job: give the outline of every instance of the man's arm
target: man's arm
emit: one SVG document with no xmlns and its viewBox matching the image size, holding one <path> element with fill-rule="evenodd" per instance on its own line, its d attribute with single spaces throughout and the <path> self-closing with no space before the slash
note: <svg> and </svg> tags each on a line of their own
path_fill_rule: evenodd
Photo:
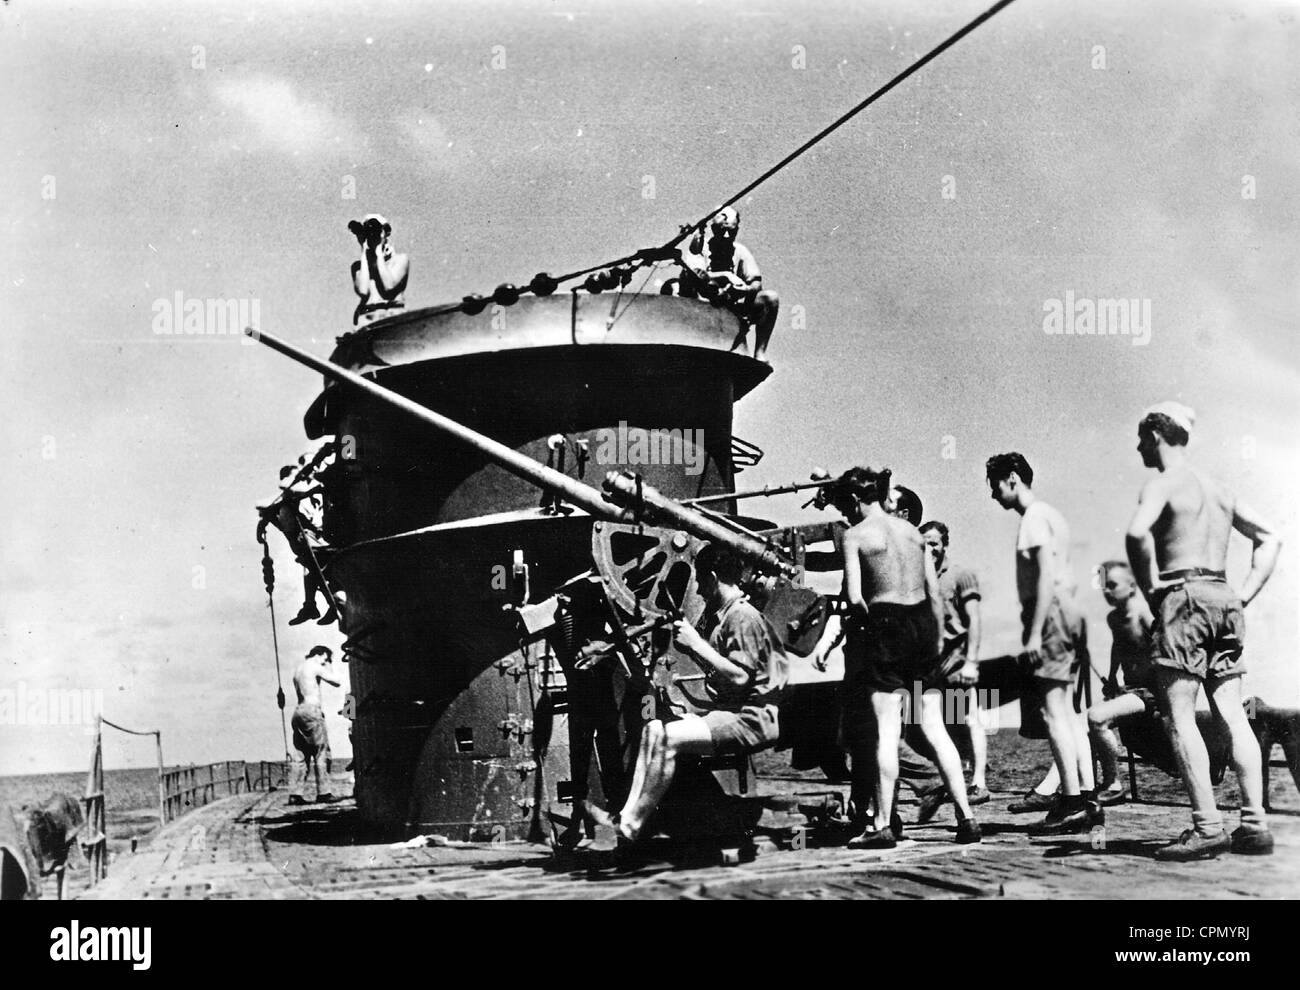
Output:
<svg viewBox="0 0 1300 990">
<path fill-rule="evenodd" d="M 827 659 L 830 651 L 834 649 L 844 637 L 845 631 L 841 618 L 837 615 L 830 615 L 828 619 L 822 635 L 809 655 L 810 659 L 818 670 L 825 670 L 827 666 Z"/>
<path fill-rule="evenodd" d="M 1035 653 L 1042 649 L 1042 630 L 1054 592 L 1051 572 L 1045 564 L 1049 551 L 1047 545 L 1039 545 L 1030 548 L 1025 552 L 1028 562 L 1034 573 L 1034 600 L 1030 624 L 1023 637 L 1023 642 L 1027 652 Z"/>
<path fill-rule="evenodd" d="M 966 654 L 966 666 L 974 667 L 978 662 L 982 624 L 982 616 L 979 598 L 972 598 L 965 605 L 967 615 L 968 635 Z"/>
<path fill-rule="evenodd" d="M 865 614 L 867 607 L 863 592 L 860 553 L 859 546 L 862 534 L 855 527 L 845 533 L 842 545 L 844 580 L 844 596 L 850 610 Z"/>
<path fill-rule="evenodd" d="M 968 632 L 966 650 L 967 662 L 973 664 L 978 662 L 982 630 L 981 595 L 977 577 L 973 571 L 964 571 L 960 576 L 958 588 L 958 606 L 965 619 Z"/>
<path fill-rule="evenodd" d="M 737 243 L 734 248 L 734 259 L 735 274 L 745 288 L 757 291 L 762 290 L 762 277 L 761 272 L 753 255 L 747 248 Z"/>
<path fill-rule="evenodd" d="M 323 664 L 318 667 L 317 674 L 317 679 L 337 688 L 341 686 L 341 682 L 333 678 L 326 670 Z"/>
<path fill-rule="evenodd" d="M 734 661 L 713 648 L 699 633 L 696 629 L 685 620 L 678 620 L 674 623 L 675 639 L 676 645 L 687 652 L 702 665 L 725 681 L 738 687 L 748 684 L 755 675 L 754 671 Z"/>
<path fill-rule="evenodd" d="M 1167 494 L 1156 478 L 1144 485 L 1139 497 L 1138 507 L 1126 533 L 1126 551 L 1133 575 L 1143 593 L 1147 597 L 1160 586 L 1158 567 L 1151 529 L 1167 506 Z"/>
<path fill-rule="evenodd" d="M 1247 605 L 1256 597 L 1270 577 L 1275 567 L 1281 548 L 1281 541 L 1274 528 L 1253 510 L 1239 501 L 1234 505 L 1232 524 L 1234 529 L 1251 540 L 1253 546 L 1250 571 L 1241 589 L 1240 595 L 1243 605 Z"/>
<path fill-rule="evenodd" d="M 404 291 L 409 273 L 409 260 L 406 254 L 393 254 L 390 259 L 385 259 L 381 251 L 368 249 L 367 254 L 381 294 L 386 299 L 392 299 Z"/>
<path fill-rule="evenodd" d="M 942 654 L 944 639 L 944 606 L 938 586 L 938 581 L 932 556 L 922 548 L 924 583 L 927 596 L 935 621 L 937 638 L 936 650 L 938 654 Z"/>
<path fill-rule="evenodd" d="M 1153 615 L 1149 606 L 1145 601 L 1140 599 L 1135 603 L 1139 610 L 1139 627 L 1144 638 L 1149 638 L 1154 622 Z"/>
<path fill-rule="evenodd" d="M 1110 667 L 1102 687 L 1104 698 L 1109 699 L 1116 696 L 1119 692 L 1119 674 L 1121 667 L 1119 655 L 1120 649 L 1118 641 L 1118 635 L 1113 625 L 1111 625 L 1112 641 Z"/>
<path fill-rule="evenodd" d="M 704 255 L 704 241 L 701 230 L 697 230 L 684 247 L 678 251 L 678 260 L 685 272 L 702 281 L 707 281 L 707 260 Z"/>
<path fill-rule="evenodd" d="M 353 262 L 351 268 L 351 272 L 355 293 L 364 300 L 368 295 L 370 290 L 369 267 L 364 259 Z"/>
</svg>

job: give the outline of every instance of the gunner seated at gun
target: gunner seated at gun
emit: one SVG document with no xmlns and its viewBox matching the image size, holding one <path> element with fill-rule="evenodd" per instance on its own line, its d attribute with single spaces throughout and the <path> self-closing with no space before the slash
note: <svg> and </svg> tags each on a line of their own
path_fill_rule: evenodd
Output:
<svg viewBox="0 0 1300 990">
<path fill-rule="evenodd" d="M 360 299 L 353 316 L 354 326 L 363 325 L 404 307 L 404 294 L 409 275 L 409 260 L 407 255 L 394 252 L 389 242 L 392 227 L 385 218 L 377 214 L 369 214 L 361 221 L 349 221 L 349 229 L 357 239 L 361 250 L 361 259 L 352 263 L 351 271 L 354 290 Z"/>
<path fill-rule="evenodd" d="M 700 551 L 695 564 L 698 585 L 706 603 L 706 638 L 684 619 L 674 623 L 674 642 L 678 649 L 690 655 L 705 673 L 705 688 L 709 710 L 703 716 L 689 715 L 675 722 L 651 721 L 644 727 L 634 776 L 627 800 L 616 821 L 622 841 L 635 842 L 668 790 L 676 772 L 678 756 L 746 755 L 774 746 L 779 736 L 779 700 L 788 678 L 788 663 L 779 635 L 739 588 L 744 564 L 733 549 L 714 542 Z"/>
<path fill-rule="evenodd" d="M 751 252 L 736 240 L 740 219 L 736 207 L 725 207 L 708 222 L 707 230 L 697 230 L 686 247 L 679 253 L 683 271 L 678 278 L 667 280 L 660 294 L 676 294 L 688 298 L 704 297 L 717 300 L 732 310 L 754 328 L 754 359 L 764 361 L 779 309 L 779 299 L 775 292 L 763 289 L 762 275 Z"/>
</svg>

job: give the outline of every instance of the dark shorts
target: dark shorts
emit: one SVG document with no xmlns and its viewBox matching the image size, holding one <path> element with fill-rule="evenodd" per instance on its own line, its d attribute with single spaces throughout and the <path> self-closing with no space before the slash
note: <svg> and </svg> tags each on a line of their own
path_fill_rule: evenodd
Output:
<svg viewBox="0 0 1300 990">
<path fill-rule="evenodd" d="M 942 685 L 942 675 L 937 649 L 938 630 L 932 610 L 926 601 L 913 605 L 879 603 L 870 605 L 865 621 L 851 623 L 847 636 L 845 651 L 845 689 L 850 698 L 862 693 L 909 691 L 919 682 L 924 689 Z"/>
<path fill-rule="evenodd" d="M 702 716 L 708 728 L 717 755 L 730 755 L 754 753 L 775 745 L 779 737 L 779 712 L 775 705 L 747 706 L 738 711 L 714 710 Z"/>
<path fill-rule="evenodd" d="M 1035 679 L 1070 683 L 1074 680 L 1083 661 L 1084 652 L 1081 646 L 1083 631 L 1083 619 L 1073 605 L 1064 606 L 1059 598 L 1053 597 L 1046 614 L 1042 631 L 1042 649 L 1037 656 L 1028 660 L 1027 672 Z M 1022 611 L 1022 624 L 1026 624 L 1033 618 L 1027 609 Z"/>
<path fill-rule="evenodd" d="M 1155 665 L 1189 674 L 1203 680 L 1217 680 L 1243 675 L 1245 670 L 1242 656 L 1245 625 L 1241 601 L 1224 580 L 1193 580 L 1173 586 L 1157 595 L 1151 603 L 1155 620 L 1152 630 L 1151 658 Z"/>
</svg>

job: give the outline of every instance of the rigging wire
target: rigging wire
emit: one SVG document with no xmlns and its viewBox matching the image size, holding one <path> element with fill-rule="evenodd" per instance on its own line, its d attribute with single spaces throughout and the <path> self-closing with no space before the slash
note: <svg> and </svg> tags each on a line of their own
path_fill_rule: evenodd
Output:
<svg viewBox="0 0 1300 990">
<path fill-rule="evenodd" d="M 833 133 L 926 65 L 945 52 L 1011 4 L 1015 0 L 1000 0 L 992 6 L 933 48 L 834 121 L 798 147 L 693 224 L 682 226 L 676 236 L 659 247 L 645 248 L 616 259 L 555 276 L 540 272 L 528 286 L 516 287 L 508 283 L 501 286 L 489 297 L 469 295 L 460 303 L 448 305 L 438 311 L 463 309 L 469 313 L 479 312 L 491 299 L 505 306 L 518 299 L 520 294 L 529 293 L 539 296 L 550 295 L 560 283 L 625 265 L 632 265 L 636 268 L 671 260 L 677 256 L 676 247 L 682 240 L 703 228 L 718 211 L 737 202 Z"/>
<path fill-rule="evenodd" d="M 674 246 L 687 236 L 702 227 L 719 211 L 734 204 L 871 105 L 924 66 L 954 45 L 1012 3 L 1015 0 L 1000 0 L 995 4 L 879 88 L 840 117 L 797 148 L 691 226 L 684 229 L 676 238 L 664 245 L 664 249 Z"/>
</svg>

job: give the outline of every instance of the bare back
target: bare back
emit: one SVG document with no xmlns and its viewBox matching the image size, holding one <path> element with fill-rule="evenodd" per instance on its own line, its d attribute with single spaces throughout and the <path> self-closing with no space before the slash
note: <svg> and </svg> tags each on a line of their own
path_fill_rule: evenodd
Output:
<svg viewBox="0 0 1300 990">
<path fill-rule="evenodd" d="M 859 522 L 846 533 L 846 551 L 851 546 L 857 554 L 861 572 L 861 596 L 868 605 L 887 602 L 905 605 L 918 604 L 926 599 L 924 538 L 916 528 L 904 520 L 890 516 L 876 516 Z"/>
<path fill-rule="evenodd" d="M 293 681 L 299 704 L 321 704 L 321 699 L 319 689 L 320 680 L 325 679 L 333 683 L 332 679 L 328 677 L 322 663 L 314 659 L 308 659 L 299 664 L 293 676 Z"/>
<path fill-rule="evenodd" d="M 1149 483 L 1149 494 L 1164 505 L 1151 529 L 1157 564 L 1161 572 L 1197 567 L 1215 570 L 1225 570 L 1229 537 L 1232 529 L 1235 498 L 1225 486 L 1203 476 L 1188 465 L 1164 472 Z"/>
</svg>

